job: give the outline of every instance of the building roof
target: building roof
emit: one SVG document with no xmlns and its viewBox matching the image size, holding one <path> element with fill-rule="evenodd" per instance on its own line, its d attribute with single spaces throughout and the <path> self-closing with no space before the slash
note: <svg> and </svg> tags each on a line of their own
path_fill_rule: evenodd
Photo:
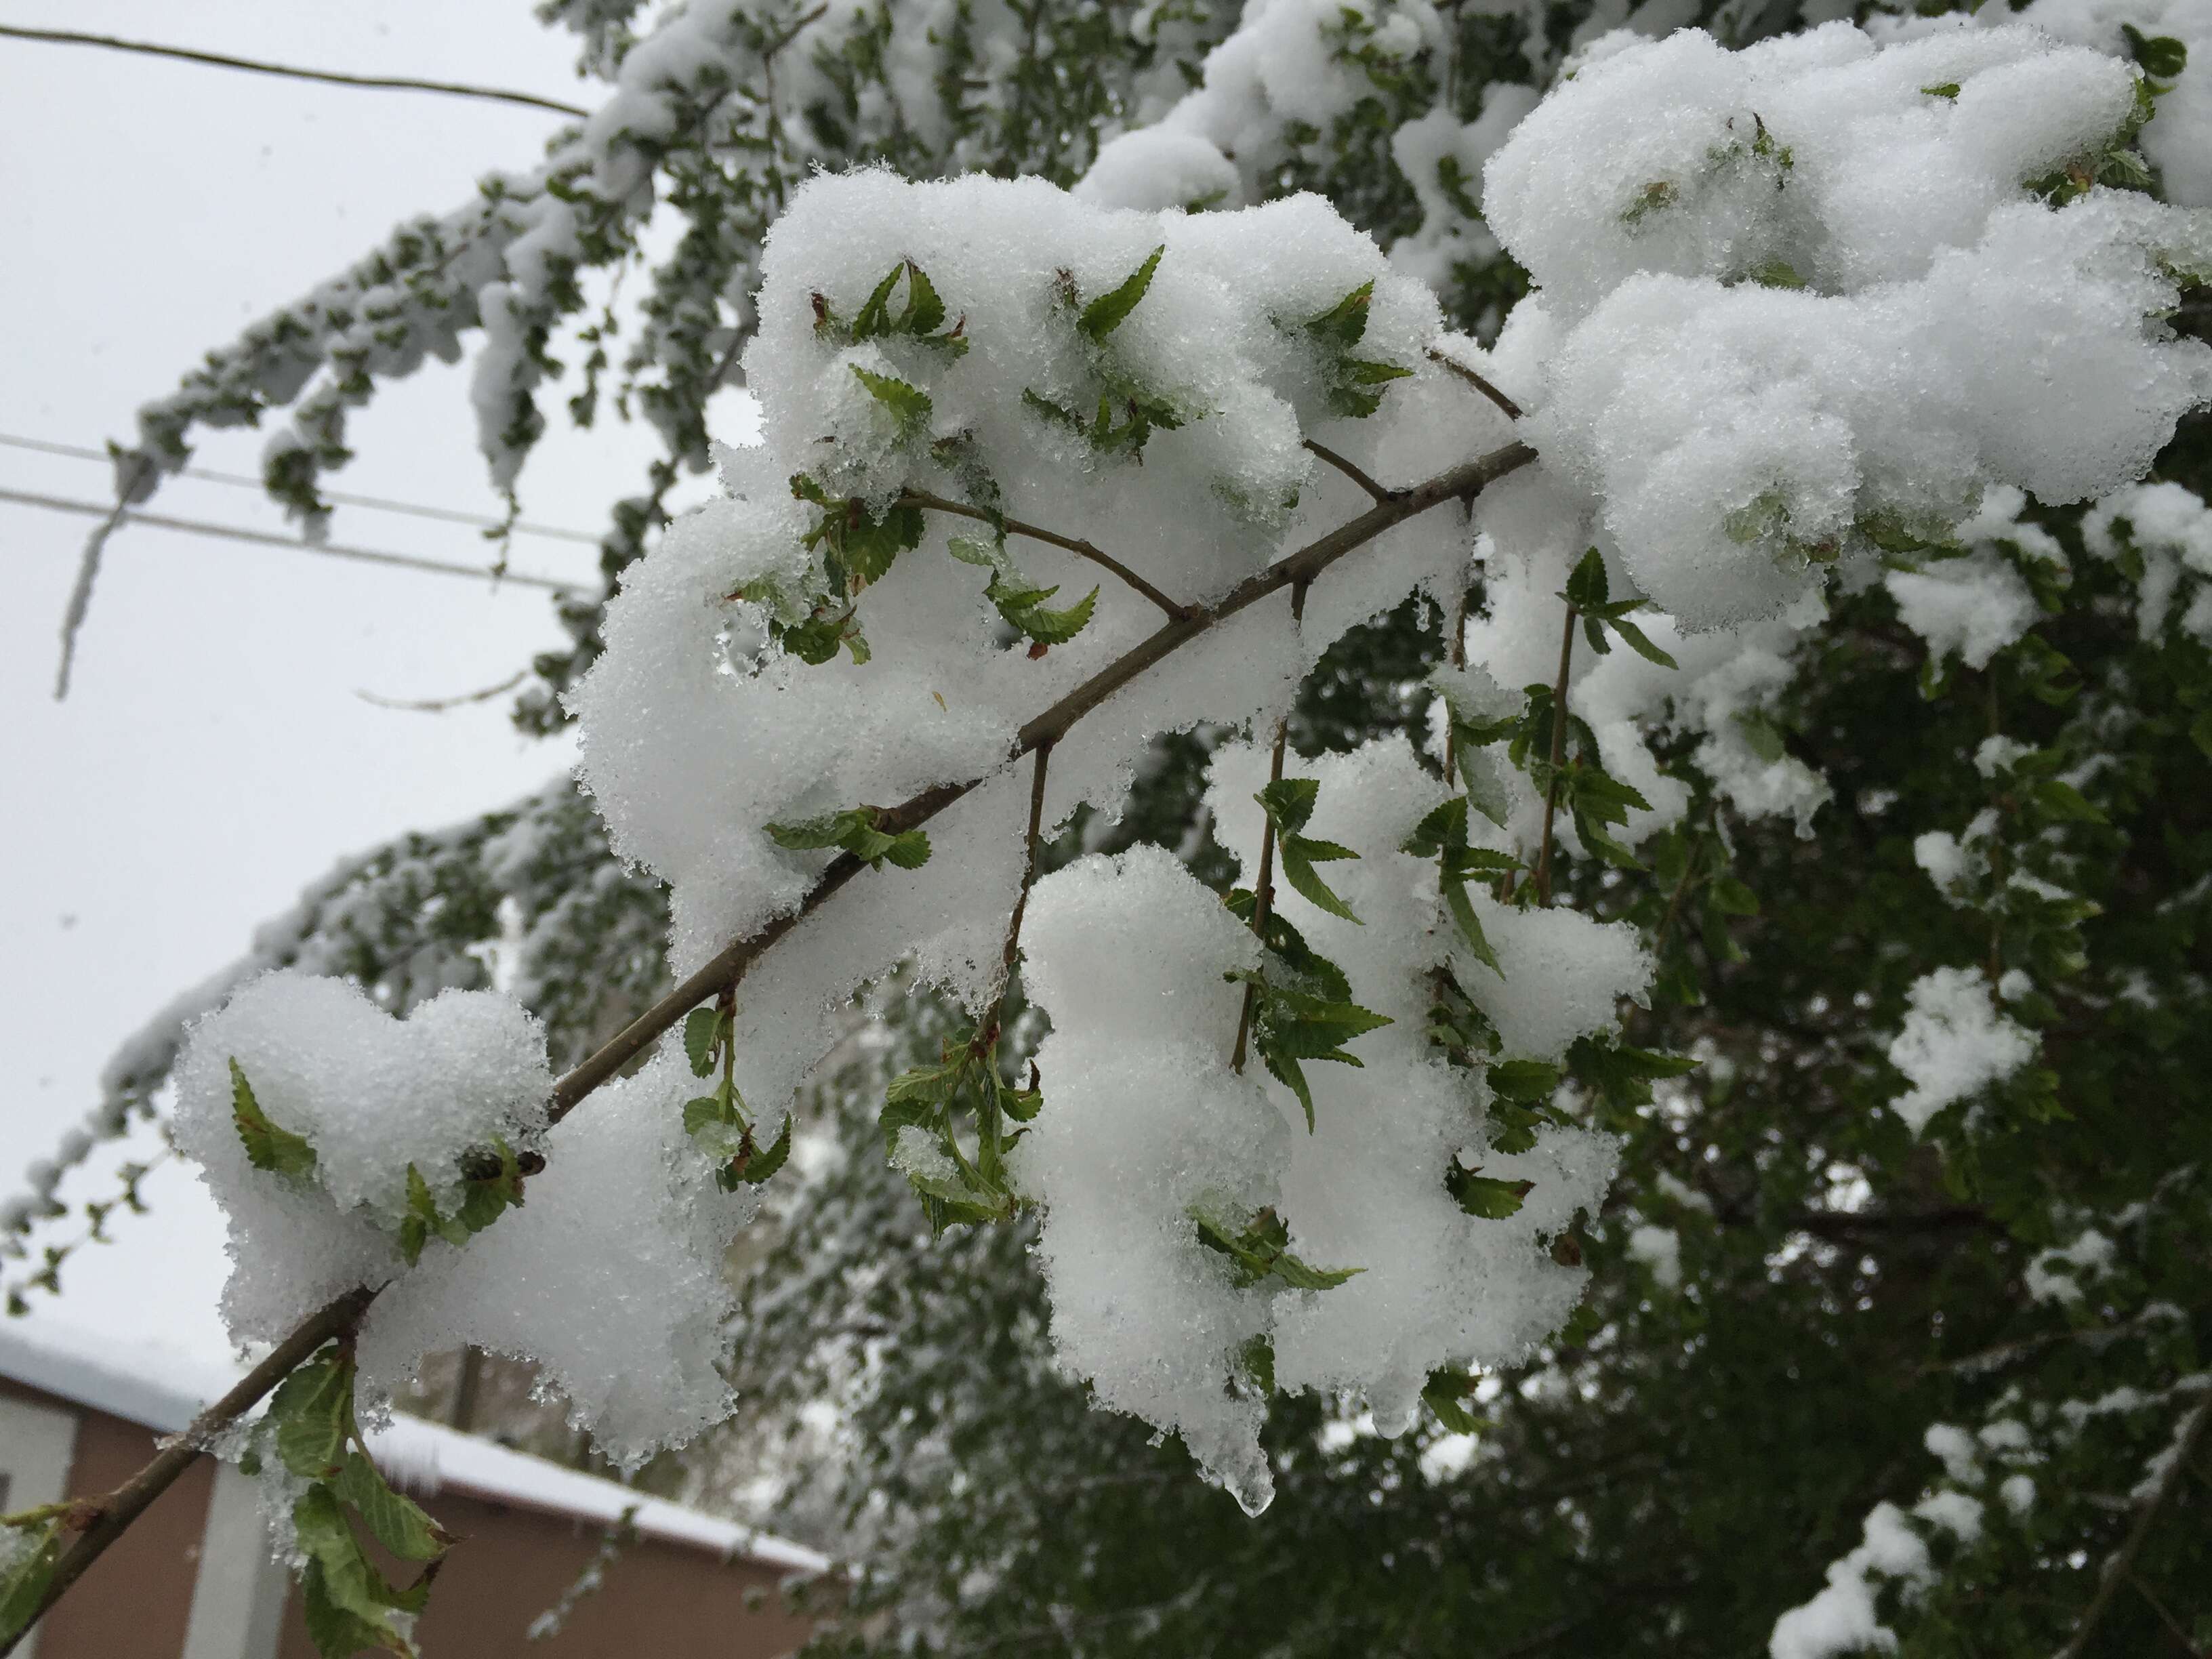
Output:
<svg viewBox="0 0 2212 1659">
<path fill-rule="evenodd" d="M 635 1505 L 635 1527 L 643 1536 L 797 1572 L 817 1573 L 830 1567 L 828 1556 L 720 1516 L 638 1493 L 629 1487 L 424 1419 L 396 1413 L 389 1425 L 368 1432 L 368 1449 L 388 1478 L 422 1495 L 447 1492 L 610 1526 Z M 239 1378 L 240 1367 L 76 1327 L 43 1316 L 0 1320 L 0 1375 L 26 1387 L 143 1425 L 161 1434 L 176 1433 Z"/>
</svg>

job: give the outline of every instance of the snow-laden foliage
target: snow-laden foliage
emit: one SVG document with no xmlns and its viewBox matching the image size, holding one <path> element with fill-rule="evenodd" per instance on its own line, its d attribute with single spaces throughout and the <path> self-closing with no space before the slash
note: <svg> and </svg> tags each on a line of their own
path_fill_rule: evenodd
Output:
<svg viewBox="0 0 2212 1659">
<path fill-rule="evenodd" d="M 760 401 L 761 441 L 720 453 L 723 496 L 653 535 L 672 464 L 609 544 L 614 603 L 573 611 L 579 652 L 540 667 L 584 726 L 583 780 L 628 875 L 571 826 L 543 880 L 469 848 L 388 858 L 377 946 L 346 961 L 330 902 L 253 963 L 355 972 L 402 1022 L 326 981 L 258 979 L 200 1025 L 179 1076 L 178 1133 L 231 1194 L 241 1334 L 270 1334 L 346 1286 L 381 1287 L 357 1346 L 371 1409 L 429 1352 L 465 1343 L 523 1358 L 622 1462 L 684 1442 L 695 1481 L 749 1443 L 711 1430 L 734 1407 L 803 1443 L 777 1474 L 795 1516 L 868 1554 L 825 1644 L 1139 1651 L 2134 1651 L 2197 1614 L 2204 1337 L 2201 773 L 2212 738 L 2205 327 L 2212 38 L 2182 0 L 2048 0 L 1965 16 L 1821 21 L 1831 7 L 1268 3 L 1243 9 L 745 12 L 717 1 L 641 27 L 634 5 L 550 6 L 615 99 L 466 222 L 422 228 L 430 289 L 374 313 L 362 358 L 343 284 L 212 366 L 147 429 L 165 467 L 194 425 L 295 404 L 271 477 L 308 514 L 345 404 L 480 323 L 475 401 L 494 479 L 515 486 L 588 270 L 628 263 L 656 199 L 690 227 L 655 287 L 625 392 L 698 465 L 707 392 L 738 376 Z M 569 1059 L 651 995 L 653 882 L 668 887 L 671 963 L 700 1000 L 634 1077 L 534 1077 L 434 1138 L 369 1074 L 319 1093 L 298 1078 L 441 1028 L 432 982 L 509 984 Z M 356 1581 L 337 1506 L 393 1517 L 375 1491 L 286 1463 L 313 1598 Z M 136 1105 L 167 1074 L 173 1020 L 117 1084 Z M 271 1036 L 254 1010 L 292 995 L 351 1011 Z M 808 1135 L 805 1083 L 827 1055 L 839 1144 Z M 1186 1453 L 1250 1510 L 1277 1496 L 1264 1535 L 1188 1479 Z M 591 330 L 574 416 L 592 413 L 613 312 Z M 771 1241 L 734 1297 L 725 1261 L 740 1236 Z M 353 1350 L 310 1372 L 353 1406 Z M 352 1243 L 278 1238 L 319 1217 Z"/>
</svg>

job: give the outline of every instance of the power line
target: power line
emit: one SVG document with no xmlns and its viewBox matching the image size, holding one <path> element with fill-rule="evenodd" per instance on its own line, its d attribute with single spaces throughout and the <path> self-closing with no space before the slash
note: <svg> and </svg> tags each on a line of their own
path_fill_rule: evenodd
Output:
<svg viewBox="0 0 2212 1659">
<path fill-rule="evenodd" d="M 488 516 L 453 508 L 405 502 L 386 498 L 324 489 L 323 498 L 336 503 L 411 515 L 478 527 L 549 538 L 597 547 L 601 538 L 588 532 L 520 521 L 507 525 Z M 112 459 L 108 452 L 87 447 L 0 432 L 0 446 L 107 464 Z M 264 481 L 246 476 L 187 465 L 180 470 L 182 476 L 267 493 Z"/>
<path fill-rule="evenodd" d="M 591 111 L 532 93 L 410 77 L 368 76 L 279 64 L 163 44 L 132 40 L 70 31 L 41 29 L 0 24 L 0 36 L 56 44 L 80 45 L 165 58 L 254 73 L 366 88 L 410 90 L 528 106 L 579 118 L 587 118 Z"/>
<path fill-rule="evenodd" d="M 256 529 L 126 509 L 120 513 L 121 524 L 137 524 L 251 544 L 437 574 L 487 579 L 562 593 L 578 592 L 578 585 L 528 573 L 496 571 L 489 567 L 469 565 L 331 543 L 314 543 Z M 105 520 L 118 510 L 112 505 L 0 488 L 0 501 Z"/>
</svg>

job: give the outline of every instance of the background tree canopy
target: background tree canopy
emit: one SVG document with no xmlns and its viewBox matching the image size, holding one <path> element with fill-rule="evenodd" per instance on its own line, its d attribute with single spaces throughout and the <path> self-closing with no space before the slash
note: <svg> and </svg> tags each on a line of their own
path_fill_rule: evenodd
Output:
<svg viewBox="0 0 2212 1659">
<path fill-rule="evenodd" d="M 730 1257 L 743 1307 L 726 1334 L 740 1414 L 640 1478 L 706 1502 L 766 1498 L 775 1522 L 855 1564 L 811 1651 L 1047 1655 L 1698 1654 L 2129 1655 L 2212 1650 L 2212 967 L 2201 932 L 2212 892 L 2212 416 L 2186 414 L 2141 483 L 2093 503 L 2034 501 L 1949 542 L 1899 524 L 1773 682 L 1722 720 L 1728 742 L 1801 782 L 1795 808 L 1756 811 L 1713 782 L 1708 729 L 1661 722 L 1650 744 L 1688 805 L 1624 867 L 1583 839 L 1556 877 L 1562 904 L 1638 927 L 1657 957 L 1650 1006 L 1625 1007 L 1621 1039 L 1492 1084 L 1507 1099 L 1621 1138 L 1610 1195 L 1551 1247 L 1591 1273 L 1582 1311 L 1521 1363 L 1431 1388 L 1422 1423 L 1394 1439 L 1342 1398 L 1276 1394 L 1263 1436 L 1277 1497 L 1254 1519 L 1142 1422 L 1103 1411 L 1055 1362 L 1033 1217 L 937 1233 L 882 1148 L 884 1089 L 937 1055 L 963 1016 L 902 975 L 877 984 L 805 1095 L 793 1171 Z M 312 526 L 324 475 L 345 463 L 345 413 L 431 355 L 470 350 L 484 452 L 505 488 L 549 419 L 650 421 L 666 450 L 602 544 L 608 584 L 659 540 L 678 479 L 712 463 L 704 410 L 753 336 L 764 239 L 809 170 L 883 164 L 908 178 L 1041 175 L 1099 204 L 1218 210 L 1315 191 L 1437 294 L 1451 325 L 1489 343 L 1529 284 L 1482 216 L 1482 161 L 1609 29 L 1698 27 L 1738 47 L 1838 18 L 1903 29 L 1888 8 L 1802 0 L 1389 0 L 1388 3 L 705 4 L 648 19 L 639 0 L 564 0 L 539 15 L 574 33 L 601 103 L 530 176 L 494 178 L 459 211 L 403 226 L 349 273 L 221 349 L 144 415 L 118 484 L 143 500 L 204 426 L 281 419 L 267 483 Z M 502 814 L 396 843 L 337 869 L 228 981 L 279 966 L 356 977 L 391 1012 L 493 975 L 545 1022 L 556 1066 L 580 1059 L 665 988 L 667 902 L 564 780 Z M 2096 190 L 2212 203 L 2212 28 L 2189 0 L 2036 0 L 2019 17 L 2134 65 L 2146 107 L 2120 143 L 2033 185 L 2053 205 Z M 1398 732 L 1425 744 L 1450 623 L 1420 597 L 1345 635 L 1302 687 L 1288 740 L 1310 758 Z M 1079 811 L 1041 861 L 1159 846 L 1221 891 L 1240 878 L 1205 799 L 1219 726 L 1158 739 L 1120 817 Z M 156 1113 L 191 1010 L 172 1011 L 118 1060 L 94 1135 Z M 603 604 L 563 603 L 573 650 L 538 659 L 515 719 L 543 732 L 604 647 Z M 14 1302 L 58 1285 L 49 1187 L 9 1212 Z M 2033 1058 L 1947 1079 L 1940 1038 L 1977 1018 L 1942 999 L 1971 982 L 1986 1038 L 2029 1032 Z M 2199 268 L 2168 326 L 2212 339 Z M 1013 1080 L 1047 1025 L 1033 1009 L 1007 1023 Z M 2014 625 L 1978 636 L 1996 590 L 2024 596 Z M 550 1445 L 566 1435 L 510 1399 L 507 1425 Z M 1196 131 L 1208 156 L 1132 146 Z M 1469 614 L 1498 599 L 1478 563 Z"/>
</svg>

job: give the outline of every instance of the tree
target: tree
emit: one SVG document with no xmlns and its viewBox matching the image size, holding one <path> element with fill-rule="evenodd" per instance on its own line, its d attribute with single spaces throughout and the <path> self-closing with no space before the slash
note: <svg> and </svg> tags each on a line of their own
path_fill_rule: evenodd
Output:
<svg viewBox="0 0 2212 1659">
<path fill-rule="evenodd" d="M 193 424 L 293 408 L 270 483 L 312 523 L 348 405 L 481 321 L 476 399 L 495 479 L 512 487 L 587 272 L 628 263 L 658 191 L 686 222 L 617 395 L 660 425 L 671 454 L 607 543 L 619 597 L 584 609 L 521 719 L 579 718 L 598 823 L 562 792 L 341 872 L 180 1047 L 173 1019 L 119 1078 L 110 1122 L 174 1079 L 176 1134 L 229 1208 L 243 1261 L 226 1307 L 240 1336 L 289 1340 L 231 1418 L 277 1389 L 247 1454 L 286 1472 L 325 1650 L 405 1646 L 413 1596 L 362 1566 L 349 1512 L 404 1558 L 434 1559 L 444 1541 L 361 1457 L 353 1403 L 460 1340 L 532 1356 L 619 1460 L 702 1433 L 730 1409 L 726 1358 L 763 1437 L 834 1401 L 842 1432 L 789 1462 L 793 1512 L 839 1528 L 862 1568 L 823 1650 L 1730 1652 L 2130 1652 L 2203 1643 L 2207 1133 L 2198 1106 L 2212 621 L 2203 309 L 2212 181 L 2187 9 L 2039 3 L 2028 15 L 1798 32 L 1795 7 L 1708 7 L 1709 33 L 1644 41 L 1569 8 L 744 14 L 696 5 L 636 38 L 629 6 L 559 8 L 614 94 L 530 181 L 505 181 L 211 360 L 118 461 L 127 500 L 182 461 Z M 678 468 L 705 462 L 704 397 L 734 370 L 763 403 L 763 445 L 720 455 L 727 497 L 647 541 Z M 93 1515 L 21 1516 L 7 1613 L 20 1621 L 129 1517 L 123 1496 Z M 866 987 L 862 1054 L 812 1091 L 820 1155 L 795 1159 L 785 1105 L 854 1024 L 834 1010 Z M 471 977 L 507 896 L 524 920 L 519 1010 Z M 718 1264 L 766 1195 L 770 1238 L 733 1304 Z M 601 313 L 570 413 L 591 420 L 613 326 Z M 666 883 L 676 988 L 658 998 L 660 886 Z M 800 181 L 811 159 L 895 168 Z"/>
</svg>

